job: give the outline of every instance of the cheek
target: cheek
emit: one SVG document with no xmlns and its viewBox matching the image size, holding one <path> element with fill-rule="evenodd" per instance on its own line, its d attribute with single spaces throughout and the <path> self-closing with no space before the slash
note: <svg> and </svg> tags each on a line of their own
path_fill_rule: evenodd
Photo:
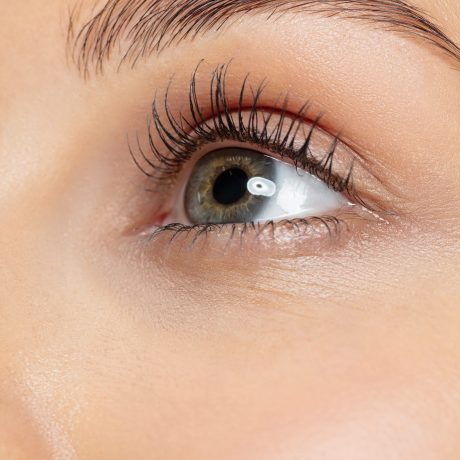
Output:
<svg viewBox="0 0 460 460">
<path fill-rule="evenodd" d="M 42 430 L 39 424 L 34 418 L 33 409 L 30 414 L 25 406 L 24 408 L 20 398 L 15 401 L 8 399 L 4 399 L 0 394 L 0 458 L 19 460 L 25 460 L 33 458 L 37 460 L 43 460 L 51 458 L 53 454 L 53 449 L 47 435 L 46 430 Z"/>
<path fill-rule="evenodd" d="M 311 458 L 326 459 L 447 458 L 445 449 L 458 447 L 455 429 L 460 416 L 449 400 L 455 390 L 443 368 L 452 368 L 451 358 L 445 358 L 448 346 L 433 339 L 432 328 L 399 314 L 366 315 L 361 310 L 342 315 L 340 309 L 330 311 L 328 319 L 319 313 L 300 314 L 281 310 L 267 315 L 248 305 L 243 325 L 227 322 L 227 333 L 204 325 L 193 333 L 177 330 L 172 334 L 136 321 L 108 319 L 101 325 L 74 326 L 80 337 L 78 343 L 62 342 L 55 355 L 37 356 L 35 368 L 27 374 L 36 395 L 35 407 L 47 408 L 47 421 L 54 420 L 61 410 L 68 412 L 59 418 L 62 433 L 66 432 L 81 458 L 145 458 L 146 452 L 155 452 L 159 458 L 275 459 Z"/>
</svg>

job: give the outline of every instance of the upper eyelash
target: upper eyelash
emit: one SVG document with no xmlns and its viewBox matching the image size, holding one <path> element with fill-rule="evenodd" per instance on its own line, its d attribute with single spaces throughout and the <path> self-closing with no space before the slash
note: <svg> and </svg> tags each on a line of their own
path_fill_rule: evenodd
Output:
<svg viewBox="0 0 460 460">
<path fill-rule="evenodd" d="M 182 167 L 202 145 L 218 141 L 231 140 L 255 144 L 283 157 L 289 157 L 294 165 L 318 177 L 334 190 L 347 193 L 363 205 L 353 188 L 353 159 L 346 175 L 342 178 L 335 175 L 333 166 L 336 149 L 340 141 L 340 136 L 335 136 L 328 150 L 321 159 L 314 158 L 310 150 L 310 143 L 314 132 L 318 127 L 323 114 L 319 114 L 313 121 L 301 147 L 295 149 L 294 144 L 299 130 L 304 124 L 310 104 L 308 100 L 294 115 L 288 111 L 288 96 L 285 96 L 281 104 L 277 103 L 270 109 L 266 110 L 259 102 L 267 84 L 264 79 L 255 89 L 249 84 L 249 73 L 243 80 L 239 94 L 236 110 L 231 110 L 227 94 L 226 79 L 230 63 L 218 65 L 212 73 L 207 101 L 209 117 L 202 115 L 205 111 L 197 94 L 197 75 L 201 62 L 193 72 L 189 87 L 188 106 L 188 116 L 181 112 L 176 118 L 171 111 L 169 100 L 170 82 L 162 100 L 163 116 L 159 110 L 159 99 L 155 97 L 152 107 L 152 116 L 148 126 L 148 144 L 153 158 L 146 154 L 137 135 L 137 156 L 130 144 L 129 148 L 132 158 L 140 170 L 150 178 L 167 181 L 173 178 L 180 172 Z M 270 129 L 269 124 L 274 114 L 278 116 L 277 124 Z M 242 118 L 243 112 L 249 112 L 247 119 Z M 244 103 L 249 94 L 251 104 Z M 162 147 L 157 146 L 158 141 Z"/>
</svg>

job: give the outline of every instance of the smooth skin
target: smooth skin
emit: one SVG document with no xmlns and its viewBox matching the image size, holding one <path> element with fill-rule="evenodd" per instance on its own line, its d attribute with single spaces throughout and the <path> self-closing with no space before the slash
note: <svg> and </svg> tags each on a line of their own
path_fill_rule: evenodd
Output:
<svg viewBox="0 0 460 460">
<path fill-rule="evenodd" d="M 211 32 L 191 42 L 186 41 L 140 63 L 134 69 L 109 67 L 105 73 L 85 81 L 69 58 L 66 39 L 70 3 L 59 0 L 16 2 L 1 0 L 0 31 L 0 458 L 11 460 L 136 459 L 341 460 L 398 459 L 448 460 L 460 457 L 460 65 L 441 52 L 416 40 L 356 22 L 307 14 L 284 16 L 274 27 L 258 15 L 250 15 L 218 34 Z M 166 251 L 161 243 L 143 244 L 140 235 L 127 231 L 149 215 L 157 198 L 145 192 L 147 181 L 131 161 L 125 134 L 142 129 L 156 88 L 164 89 L 173 73 L 182 89 L 201 58 L 209 69 L 233 59 L 235 82 L 250 71 L 255 80 L 269 79 L 274 96 L 288 89 L 294 100 L 310 97 L 328 112 L 328 121 L 379 168 L 384 188 L 376 193 L 398 216 L 385 224 L 354 226 L 342 244 L 313 246 L 303 240 L 266 243 L 261 250 L 250 245 L 223 253 L 210 240 L 208 245 Z M 456 0 L 415 0 L 453 40 L 460 44 L 460 3 Z M 185 89 L 176 91 L 172 104 L 180 106 L 186 96 Z M 83 2 L 91 10 L 92 0 Z"/>
</svg>

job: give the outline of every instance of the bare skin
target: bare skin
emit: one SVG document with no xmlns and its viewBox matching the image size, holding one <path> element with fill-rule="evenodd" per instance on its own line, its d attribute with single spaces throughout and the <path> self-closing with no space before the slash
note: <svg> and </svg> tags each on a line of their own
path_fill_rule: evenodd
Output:
<svg viewBox="0 0 460 460">
<path fill-rule="evenodd" d="M 427 459 L 446 460 L 460 458 L 460 102 L 460 61 L 423 40 L 351 19 L 326 17 L 308 12 L 289 12 L 273 24 L 256 11 L 217 32 L 213 30 L 142 59 L 134 66 L 118 66 L 116 49 L 101 75 L 92 70 L 86 80 L 69 54 L 66 38 L 71 2 L 32 0 L 28 2 L 3 2 L 0 26 L 0 458 L 11 459 L 240 459 Z M 224 248 L 216 233 L 192 247 L 181 236 L 170 246 L 165 236 L 148 243 L 138 230 L 163 203 L 163 196 L 146 192 L 151 182 L 138 170 L 129 153 L 126 135 L 143 131 L 156 91 L 163 92 L 174 75 L 170 106 L 177 111 L 186 101 L 190 76 L 201 59 L 205 61 L 198 77 L 208 82 L 211 69 L 231 61 L 230 91 L 249 72 L 254 83 L 267 79 L 266 105 L 285 92 L 298 105 L 309 99 L 327 115 L 324 130 L 340 134 L 380 178 L 378 187 L 357 175 L 354 182 L 389 211 L 383 219 L 355 217 L 338 240 L 314 239 L 288 232 L 279 240 L 247 241 Z M 460 43 L 460 4 L 455 0 L 412 0 L 456 43 Z M 74 26 L 79 27 L 92 15 L 92 0 L 86 0 Z"/>
</svg>

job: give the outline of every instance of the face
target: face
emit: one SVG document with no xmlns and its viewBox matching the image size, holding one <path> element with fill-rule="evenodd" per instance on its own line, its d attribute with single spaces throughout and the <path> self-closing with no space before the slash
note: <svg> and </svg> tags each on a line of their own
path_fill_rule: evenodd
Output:
<svg viewBox="0 0 460 460">
<path fill-rule="evenodd" d="M 455 0 L 335 2 L 258 0 L 249 2 L 188 0 L 71 2 L 30 0 L 5 4 L 0 19 L 0 166 L 0 455 L 10 459 L 338 459 L 455 459 L 460 457 L 460 207 L 460 48 L 460 4 Z"/>
</svg>

